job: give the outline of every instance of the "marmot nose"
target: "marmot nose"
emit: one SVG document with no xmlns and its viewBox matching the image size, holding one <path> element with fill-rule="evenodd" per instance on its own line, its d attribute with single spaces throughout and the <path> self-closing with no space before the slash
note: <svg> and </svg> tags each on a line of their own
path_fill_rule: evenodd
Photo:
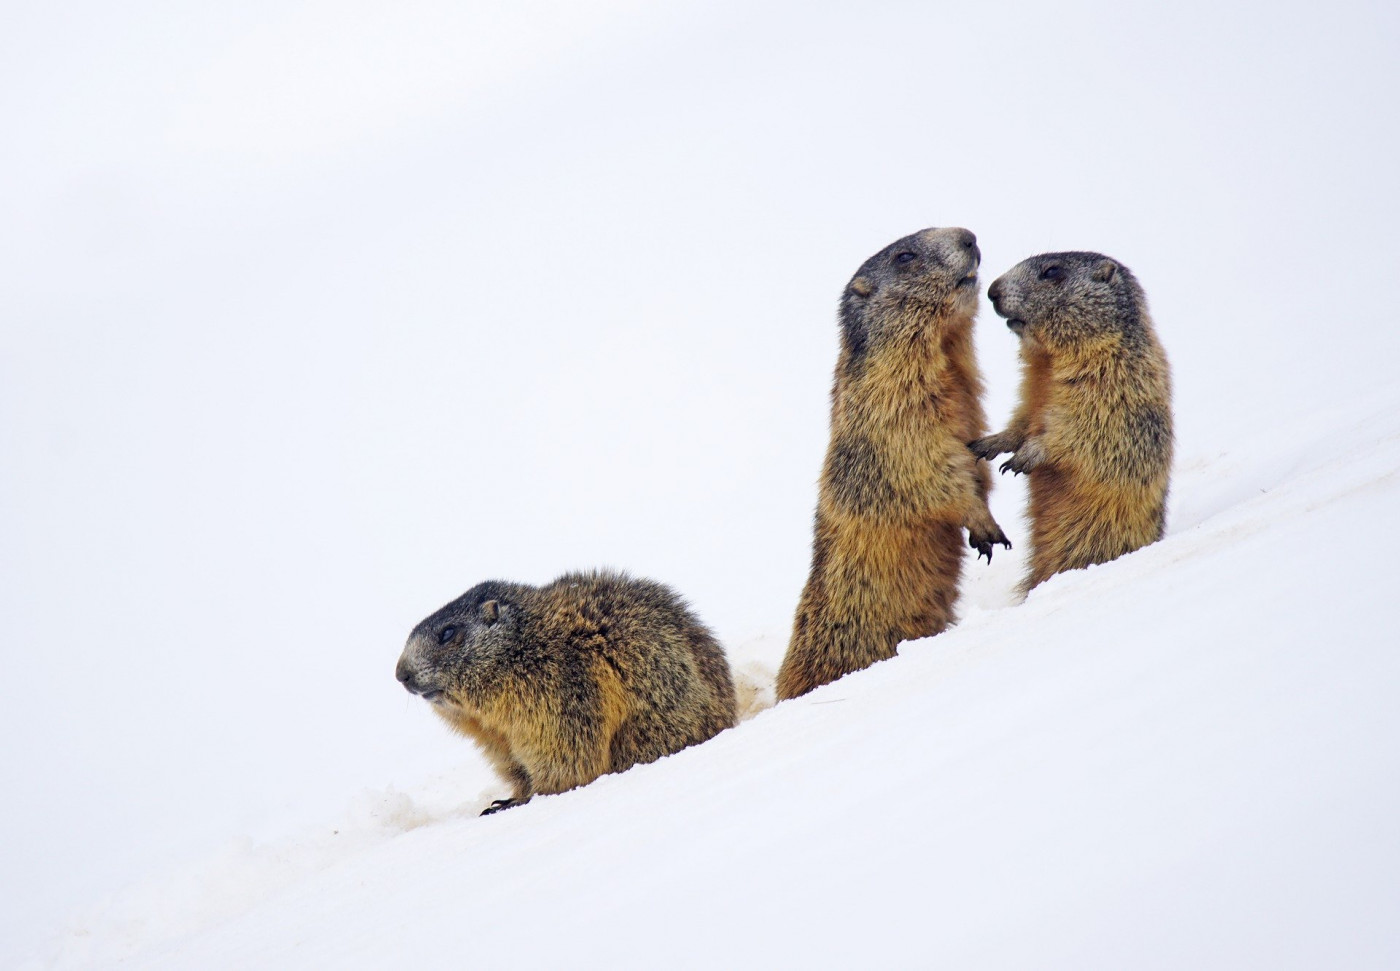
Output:
<svg viewBox="0 0 1400 971">
<path fill-rule="evenodd" d="M 396 676 L 397 680 L 404 684 L 407 689 L 414 692 L 416 687 L 414 683 L 414 673 L 406 658 L 401 658 L 398 662 L 396 668 Z"/>
<path fill-rule="evenodd" d="M 1001 294 L 1000 280 L 998 280 L 993 282 L 987 291 L 987 296 L 994 304 L 1000 298 Z"/>
<path fill-rule="evenodd" d="M 971 231 L 964 229 L 960 229 L 958 234 L 957 241 L 958 245 L 964 250 L 970 252 L 976 264 L 980 266 L 981 254 L 976 241 L 976 236 Z"/>
</svg>

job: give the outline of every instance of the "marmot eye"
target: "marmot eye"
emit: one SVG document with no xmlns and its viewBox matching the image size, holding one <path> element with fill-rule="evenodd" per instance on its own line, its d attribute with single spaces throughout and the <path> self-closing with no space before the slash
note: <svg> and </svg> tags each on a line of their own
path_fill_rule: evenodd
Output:
<svg viewBox="0 0 1400 971">
<path fill-rule="evenodd" d="M 905 251 L 898 254 L 894 257 L 894 262 L 901 264 L 906 264 L 916 259 L 916 254 L 909 251 Z"/>
<path fill-rule="evenodd" d="M 440 645 L 445 645 L 454 637 L 457 632 L 457 627 L 449 625 L 445 627 L 439 632 L 438 639 Z"/>
<path fill-rule="evenodd" d="M 1040 273 L 1039 278 L 1043 280 L 1059 280 L 1063 274 L 1059 266 L 1053 265 L 1047 267 Z"/>
</svg>

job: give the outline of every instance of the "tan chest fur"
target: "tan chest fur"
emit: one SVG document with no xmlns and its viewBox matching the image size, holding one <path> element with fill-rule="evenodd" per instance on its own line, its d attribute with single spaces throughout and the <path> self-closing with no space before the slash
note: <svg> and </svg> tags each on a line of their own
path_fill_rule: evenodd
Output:
<svg viewBox="0 0 1400 971">
<path fill-rule="evenodd" d="M 849 377 L 840 367 L 833 394 L 832 427 L 833 449 L 853 440 L 867 441 L 879 458 L 879 470 L 885 484 L 900 498 L 894 505 L 906 516 L 933 512 L 948 501 L 947 480 L 966 465 L 966 443 L 982 433 L 986 421 L 980 402 L 982 387 L 975 360 L 971 335 L 972 317 L 965 315 L 945 323 L 943 335 L 922 331 L 873 357 L 857 377 Z M 823 512 L 839 520 L 850 514 L 825 482 L 819 504 Z"/>
<path fill-rule="evenodd" d="M 1160 349 L 1145 355 L 1125 356 L 1117 338 L 1111 337 L 1051 353 L 1030 340 L 1023 345 L 1023 397 L 1026 407 L 1026 437 L 1042 442 L 1045 459 L 1030 475 L 1028 496 L 1032 530 L 1030 572 L 1022 587 L 1027 590 L 1055 573 L 1104 562 L 1157 540 L 1162 535 L 1171 457 L 1170 441 L 1148 444 L 1134 424 L 1134 416 L 1150 408 L 1170 419 L 1170 378 Z"/>
</svg>

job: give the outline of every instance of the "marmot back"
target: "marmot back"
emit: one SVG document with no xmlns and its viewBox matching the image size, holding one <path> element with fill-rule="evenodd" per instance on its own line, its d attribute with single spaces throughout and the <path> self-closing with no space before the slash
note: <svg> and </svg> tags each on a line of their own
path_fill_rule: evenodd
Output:
<svg viewBox="0 0 1400 971">
<path fill-rule="evenodd" d="M 991 558 L 992 544 L 1010 545 L 986 507 L 990 476 L 965 445 L 985 430 L 981 382 L 972 342 L 980 255 L 974 235 L 964 228 L 929 229 L 898 240 L 866 261 L 845 288 L 840 305 L 841 345 L 833 386 L 830 442 L 820 481 L 811 570 L 796 613 L 791 641 L 777 678 L 778 699 L 791 698 L 895 654 L 899 641 L 940 633 L 951 621 L 963 559 L 962 528 L 968 528 L 970 545 Z"/>
<path fill-rule="evenodd" d="M 1055 573 L 1105 562 L 1162 538 L 1173 450 L 1170 372 L 1165 354 L 1155 333 L 1141 286 L 1127 267 L 1099 253 L 1068 252 L 1038 255 L 1020 263 L 994 282 L 987 292 L 995 308 L 1021 340 L 1023 371 L 1020 401 L 1007 430 L 971 443 L 974 453 L 988 459 L 1006 451 L 1014 453 L 1001 469 L 1029 473 L 1029 510 L 1032 532 L 1029 572 L 1022 585 L 1025 592 Z"/>
<path fill-rule="evenodd" d="M 728 663 L 714 637 L 668 586 L 614 572 L 569 573 L 542 587 L 496 581 L 479 584 L 414 627 L 397 666 L 397 680 L 429 702 L 452 727 L 477 741 L 496 769 L 514 787 L 511 798 L 494 802 L 486 813 L 524 803 L 535 793 L 558 793 L 704 741 L 736 722 L 735 696 Z"/>
</svg>

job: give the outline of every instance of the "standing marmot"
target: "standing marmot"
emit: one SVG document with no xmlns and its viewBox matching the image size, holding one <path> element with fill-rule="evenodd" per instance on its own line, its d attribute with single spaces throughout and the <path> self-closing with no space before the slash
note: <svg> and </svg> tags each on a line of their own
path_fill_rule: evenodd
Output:
<svg viewBox="0 0 1400 971">
<path fill-rule="evenodd" d="M 831 438 L 820 482 L 811 570 L 796 613 L 792 638 L 777 678 L 778 699 L 791 698 L 895 654 L 899 641 L 939 633 L 950 623 L 962 566 L 962 527 L 969 529 L 969 544 L 991 559 L 993 543 L 1011 546 L 987 509 L 990 474 L 965 445 L 985 430 L 981 381 L 973 349 L 972 327 L 978 301 L 977 273 L 980 257 L 974 234 L 963 228 L 928 229 L 897 241 L 866 261 L 844 290 L 840 308 L 841 342 L 832 395 Z"/>
<path fill-rule="evenodd" d="M 569 573 L 542 587 L 497 581 L 483 582 L 419 623 L 410 635 L 395 672 L 408 691 L 423 696 L 452 727 L 475 740 L 514 791 L 511 798 L 493 802 L 486 813 L 525 803 L 536 793 L 558 793 L 697 744 L 736 724 L 735 695 L 725 654 L 712 635 L 668 586 L 614 572 Z"/>
<path fill-rule="evenodd" d="M 1000 468 L 1029 473 L 1029 512 L 1032 528 L 1030 570 L 1021 587 L 1026 591 L 1058 572 L 1106 562 L 1162 537 L 1173 447 L 1170 376 L 1166 356 L 1154 332 L 1143 291 L 1128 267 L 1098 253 L 1067 252 L 1039 255 L 1021 262 L 994 282 L 987 292 L 996 310 L 1020 338 L 1023 367 L 1021 399 L 1007 430 L 970 443 L 975 454 L 988 459 L 1006 451 L 1015 453 Z"/>
</svg>

